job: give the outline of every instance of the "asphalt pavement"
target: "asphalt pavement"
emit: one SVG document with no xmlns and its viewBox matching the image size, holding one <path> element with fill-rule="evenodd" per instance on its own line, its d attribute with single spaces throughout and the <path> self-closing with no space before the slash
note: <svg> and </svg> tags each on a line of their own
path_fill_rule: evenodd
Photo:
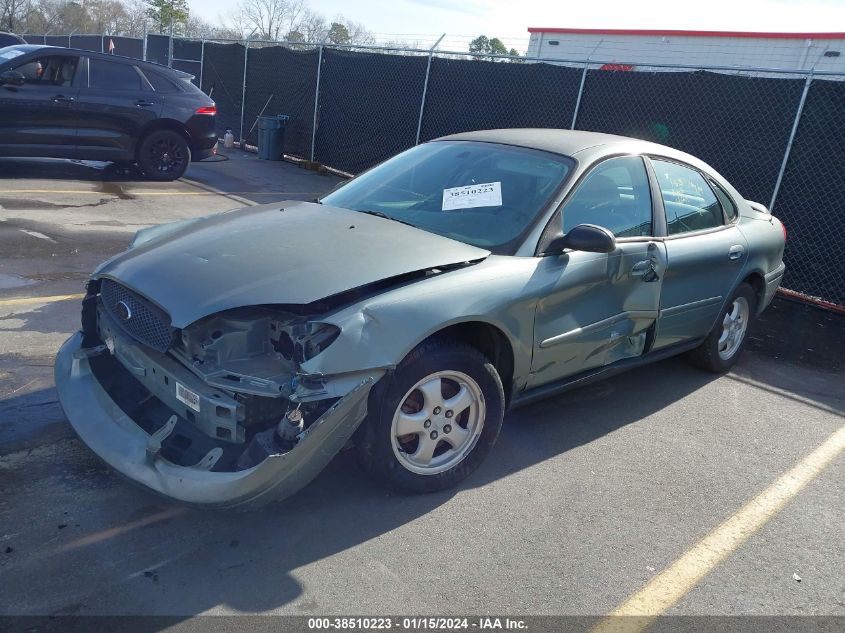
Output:
<svg viewBox="0 0 845 633">
<path fill-rule="evenodd" d="M 117 477 L 75 438 L 59 407 L 53 385 L 52 359 L 62 341 L 79 326 L 79 296 L 88 273 L 103 259 L 124 249 L 138 227 L 286 198 L 308 200 L 336 185 L 338 178 L 232 151 L 216 161 L 194 164 L 180 183 L 153 183 L 100 164 L 31 160 L 0 161 L 0 615 L 171 615 L 187 618 L 203 614 L 557 614 L 603 616 L 629 603 L 632 596 L 654 601 L 654 585 L 678 564 L 691 580 L 664 612 L 685 615 L 845 615 L 845 457 L 831 449 L 830 439 L 845 426 L 845 318 L 780 297 L 753 329 L 748 348 L 733 372 L 722 377 L 702 372 L 677 359 L 663 361 L 508 414 L 499 442 L 483 466 L 457 489 L 422 497 L 388 493 L 359 472 L 350 453 L 341 453 L 314 482 L 293 498 L 246 516 L 188 510 L 160 500 Z M 783 504 L 747 503 L 772 487 L 783 492 Z M 722 526 L 736 517 L 745 528 L 741 538 L 727 538 Z M 702 540 L 722 556 L 697 556 Z"/>
</svg>

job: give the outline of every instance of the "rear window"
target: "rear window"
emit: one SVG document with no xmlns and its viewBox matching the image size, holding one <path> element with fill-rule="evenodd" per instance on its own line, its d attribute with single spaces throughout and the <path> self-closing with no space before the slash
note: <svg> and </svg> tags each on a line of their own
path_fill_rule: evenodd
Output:
<svg viewBox="0 0 845 633">
<path fill-rule="evenodd" d="M 145 70 L 144 73 L 155 91 L 163 93 L 171 93 L 178 92 L 179 90 L 175 83 L 157 72 L 149 70 Z"/>
<path fill-rule="evenodd" d="M 89 58 L 89 88 L 119 91 L 137 91 L 142 89 L 141 79 L 133 66 L 105 60 Z"/>
</svg>

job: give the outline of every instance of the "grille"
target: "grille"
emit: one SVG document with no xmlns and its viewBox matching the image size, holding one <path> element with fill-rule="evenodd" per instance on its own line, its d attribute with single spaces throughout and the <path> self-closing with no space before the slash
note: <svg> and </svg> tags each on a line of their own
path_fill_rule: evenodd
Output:
<svg viewBox="0 0 845 633">
<path fill-rule="evenodd" d="M 114 281 L 104 279 L 101 284 L 100 293 L 102 304 L 115 321 L 126 333 L 139 342 L 158 351 L 163 352 L 169 348 L 173 340 L 175 328 L 171 327 L 169 316 L 161 309 L 153 305 L 146 299 Z"/>
</svg>

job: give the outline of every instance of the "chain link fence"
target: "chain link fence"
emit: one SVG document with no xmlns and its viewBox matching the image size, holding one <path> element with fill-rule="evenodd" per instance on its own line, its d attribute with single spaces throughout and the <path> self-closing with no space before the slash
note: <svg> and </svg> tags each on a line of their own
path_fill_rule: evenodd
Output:
<svg viewBox="0 0 845 633">
<path fill-rule="evenodd" d="M 218 133 L 228 130 L 249 144 L 257 144 L 257 122 L 260 115 L 287 114 L 286 153 L 355 174 L 413 145 L 444 135 L 470 130 L 513 127 L 571 128 L 619 134 L 658 142 L 693 154 L 717 168 L 746 198 L 768 204 L 789 230 L 784 288 L 845 306 L 845 157 L 845 76 L 783 69 L 636 65 L 636 60 L 550 60 L 477 55 L 429 50 L 268 42 L 228 43 L 183 39 L 150 34 L 145 41 L 113 37 L 117 53 L 155 61 L 189 72 L 218 105 Z M 107 51 L 110 36 L 66 35 L 26 36 L 29 42 Z"/>
<path fill-rule="evenodd" d="M 814 78 L 809 84 L 806 98 L 775 204 L 776 215 L 783 221 L 789 232 L 785 258 L 788 267 L 784 283 L 786 288 L 840 305 L 845 306 L 845 167 L 845 82 Z"/>
</svg>

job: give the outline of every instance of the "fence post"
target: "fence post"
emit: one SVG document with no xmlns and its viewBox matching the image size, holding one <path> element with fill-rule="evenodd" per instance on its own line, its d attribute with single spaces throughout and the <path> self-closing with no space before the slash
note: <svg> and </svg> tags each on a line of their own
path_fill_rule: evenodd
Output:
<svg viewBox="0 0 845 633">
<path fill-rule="evenodd" d="M 170 17 L 169 34 L 168 62 L 168 67 L 172 68 L 173 64 L 173 44 L 174 22 L 172 13 Z"/>
<path fill-rule="evenodd" d="M 577 119 L 579 112 L 587 73 L 588 69 L 589 61 L 584 63 L 579 89 L 575 106 L 574 110 L 570 129 L 574 130 L 576 125 Z"/>
<path fill-rule="evenodd" d="M 241 144 L 241 149 L 244 149 L 245 141 L 243 134 L 244 126 L 246 89 L 247 81 L 247 71 L 248 55 L 250 43 L 250 39 L 247 39 L 245 45 L 243 73 L 242 97 L 240 126 L 240 132 L 239 136 Z"/>
<path fill-rule="evenodd" d="M 103 33 L 101 33 L 101 48 L 100 52 L 103 53 L 105 52 L 104 42 L 105 34 Z M 45 45 L 46 43 L 46 36 L 45 38 Z"/>
<path fill-rule="evenodd" d="M 147 23 L 145 18 L 143 28 L 142 56 L 142 60 L 147 62 L 147 42 L 148 38 Z"/>
<path fill-rule="evenodd" d="M 204 60 L 205 38 L 201 42 L 201 57 L 200 62 L 199 83 L 199 87 L 202 91 L 203 80 L 204 66 Z"/>
<path fill-rule="evenodd" d="M 430 70 L 434 51 L 445 36 L 444 32 L 430 49 L 428 56 L 425 78 L 421 99 L 415 145 L 420 143 L 421 128 L 427 92 L 427 87 L 429 82 Z"/>
<path fill-rule="evenodd" d="M 785 172 L 791 151 L 803 111 L 806 100 L 813 77 L 814 71 L 813 67 L 807 76 L 804 87 L 798 106 L 793 124 L 784 154 L 769 206 L 769 211 L 773 213 L 775 203 Z"/>
<path fill-rule="evenodd" d="M 319 47 L 317 72 L 315 94 L 315 101 L 312 125 L 312 134 L 310 156 L 312 163 L 315 159 L 315 146 L 318 111 L 321 74 L 323 50 L 324 38 Z"/>
</svg>

